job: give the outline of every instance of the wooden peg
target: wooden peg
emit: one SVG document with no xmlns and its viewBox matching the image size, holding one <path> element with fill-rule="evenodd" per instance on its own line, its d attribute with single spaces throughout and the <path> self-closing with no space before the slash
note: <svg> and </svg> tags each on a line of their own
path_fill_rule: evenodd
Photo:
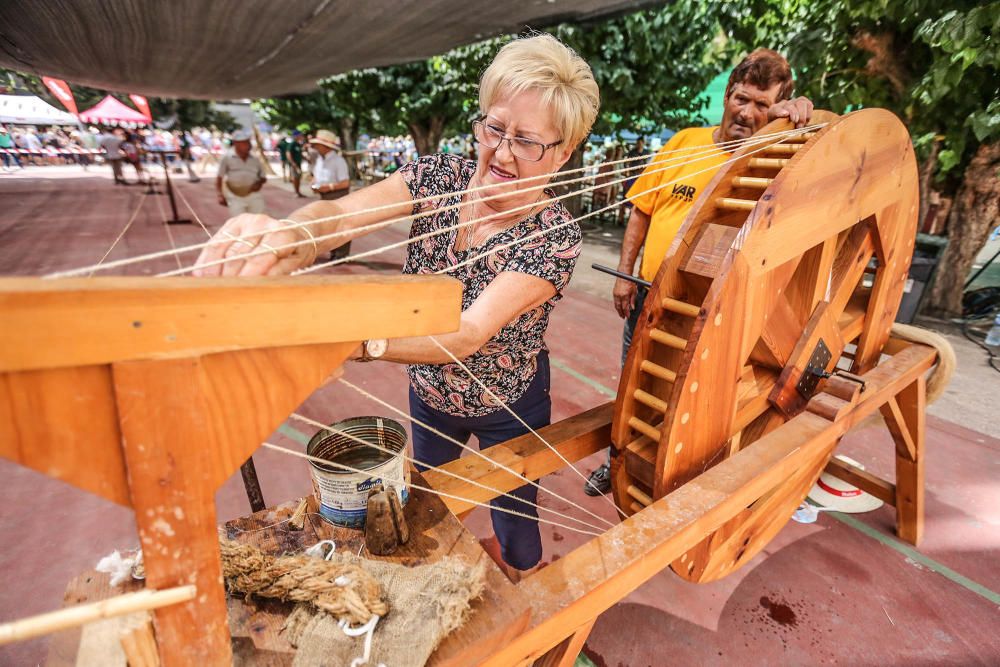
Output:
<svg viewBox="0 0 1000 667">
<path fill-rule="evenodd" d="M 784 158 L 751 158 L 749 162 L 749 167 L 752 168 L 775 169 L 780 169 L 786 165 L 789 160 Z"/>
<path fill-rule="evenodd" d="M 700 312 L 700 307 L 668 297 L 665 297 L 662 302 L 662 309 L 681 315 L 692 317 L 697 317 Z"/>
<path fill-rule="evenodd" d="M 653 328 L 649 330 L 649 337 L 656 342 L 678 350 L 684 350 L 687 341 L 679 337 L 658 329 Z"/>
<path fill-rule="evenodd" d="M 636 417 L 631 417 L 628 422 L 631 427 L 637 431 L 658 442 L 661 438 L 661 431 Z"/>
<path fill-rule="evenodd" d="M 732 183 L 733 187 L 740 188 L 765 189 L 770 186 L 774 179 L 770 178 L 747 177 L 743 176 L 737 176 L 732 179 Z"/>
<path fill-rule="evenodd" d="M 745 199 L 724 197 L 716 200 L 716 206 L 721 209 L 725 210 L 742 211 L 752 211 L 756 206 L 758 201 Z"/>
<path fill-rule="evenodd" d="M 648 360 L 643 360 L 640 365 L 640 370 L 648 374 L 673 383 L 676 379 L 676 373 L 669 369 L 663 367 Z"/>
<path fill-rule="evenodd" d="M 667 403 L 653 395 L 641 389 L 636 389 L 633 395 L 636 400 L 645 405 L 661 413 L 665 413 L 667 409 Z"/>
</svg>

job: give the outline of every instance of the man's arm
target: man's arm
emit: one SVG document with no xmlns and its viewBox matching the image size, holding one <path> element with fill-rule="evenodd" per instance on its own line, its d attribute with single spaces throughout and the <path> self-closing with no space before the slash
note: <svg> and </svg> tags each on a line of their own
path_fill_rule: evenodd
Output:
<svg viewBox="0 0 1000 667">
<path fill-rule="evenodd" d="M 257 163 L 258 163 L 257 180 L 251 188 L 250 191 L 255 192 L 259 191 L 266 182 L 266 176 L 264 172 L 263 165 L 258 158 Z"/>
<path fill-rule="evenodd" d="M 624 235 L 618 268 L 620 272 L 632 274 L 637 257 L 645 242 L 652 217 L 633 205 Z M 634 306 L 637 287 L 634 282 L 618 278 L 612 291 L 616 310 L 621 317 L 626 318 Z"/>
</svg>

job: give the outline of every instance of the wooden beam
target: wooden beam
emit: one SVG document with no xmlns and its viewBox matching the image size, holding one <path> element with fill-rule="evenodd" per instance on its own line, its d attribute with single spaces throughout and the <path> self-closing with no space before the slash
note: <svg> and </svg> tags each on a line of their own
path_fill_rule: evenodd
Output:
<svg viewBox="0 0 1000 667">
<path fill-rule="evenodd" d="M 539 430 L 540 434 L 568 460 L 574 462 L 610 446 L 610 433 L 613 404 L 607 403 Z M 482 452 L 534 480 L 564 468 L 566 464 L 533 434 L 529 433 L 486 449 Z M 524 484 L 519 479 L 478 457 L 466 456 L 440 467 L 453 473 L 508 493 Z M 423 474 L 426 481 L 435 489 L 480 502 L 487 502 L 498 495 L 437 471 L 428 471 Z M 453 513 L 461 515 L 475 508 L 473 504 L 450 498 L 441 498 Z"/>
<path fill-rule="evenodd" d="M 189 357 L 229 350 L 364 340 L 374 331 L 387 338 L 451 332 L 459 328 L 461 283 L 443 276 L 310 276 L 255 278 L 176 278 L 168 281 L 152 278 L 97 278 L 54 280 L 19 278 L 0 279 L 0 308 L 4 321 L 0 331 L 0 372 L 98 364 L 128 360 Z"/>
<path fill-rule="evenodd" d="M 896 486 L 890 482 L 886 481 L 867 471 L 834 457 L 827 464 L 825 472 L 843 481 L 853 485 L 890 505 L 896 506 Z"/>
<path fill-rule="evenodd" d="M 837 423 L 808 412 L 796 416 L 780 429 L 773 431 L 618 525 L 519 583 L 534 604 L 530 629 L 484 663 L 491 667 L 519 664 L 525 657 L 538 657 L 617 602 L 734 517 L 782 480 L 789 477 L 854 425 L 867 417 L 889 398 L 916 381 L 933 364 L 936 354 L 931 348 L 915 345 L 864 375 L 868 388 L 848 415 Z"/>
</svg>

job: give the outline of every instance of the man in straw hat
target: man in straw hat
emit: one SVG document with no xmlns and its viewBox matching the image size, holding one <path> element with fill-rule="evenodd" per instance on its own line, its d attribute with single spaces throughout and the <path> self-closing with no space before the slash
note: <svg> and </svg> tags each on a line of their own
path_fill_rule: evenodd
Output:
<svg viewBox="0 0 1000 667">
<path fill-rule="evenodd" d="M 350 180 L 348 166 L 345 159 L 340 155 L 340 140 L 334 133 L 328 130 L 318 130 L 315 136 L 308 142 L 319 155 L 313 167 L 313 183 L 311 187 L 323 200 L 329 200 L 338 199 L 348 194 L 350 190 Z M 350 241 L 331 252 L 331 259 L 338 259 L 349 256 L 350 251 Z"/>
<path fill-rule="evenodd" d="M 235 216 L 244 213 L 265 214 L 265 201 L 260 191 L 266 180 L 263 166 L 258 158 L 251 155 L 250 132 L 241 129 L 233 133 L 231 138 L 232 152 L 226 155 L 221 162 L 217 173 L 216 188 L 220 205 L 228 206 L 230 215 Z"/>
</svg>

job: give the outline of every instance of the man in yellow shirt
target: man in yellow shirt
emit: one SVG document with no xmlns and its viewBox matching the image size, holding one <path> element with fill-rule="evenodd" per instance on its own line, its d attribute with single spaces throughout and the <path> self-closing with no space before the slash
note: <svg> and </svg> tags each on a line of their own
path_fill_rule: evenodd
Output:
<svg viewBox="0 0 1000 667">
<path fill-rule="evenodd" d="M 757 49 L 744 58 L 731 73 L 724 98 L 724 110 L 720 126 L 685 129 L 674 135 L 655 156 L 628 192 L 633 204 L 623 240 L 618 270 L 629 275 L 633 273 L 639 252 L 643 251 L 640 275 L 643 280 L 653 280 L 668 249 L 694 203 L 742 140 L 747 139 L 772 119 L 787 117 L 799 128 L 810 120 L 813 104 L 804 97 L 790 99 L 794 83 L 790 67 L 783 55 L 768 49 Z M 622 363 L 625 359 L 638 317 L 642 310 L 646 290 L 625 279 L 617 279 L 613 291 L 614 304 L 619 315 L 626 319 L 623 336 Z M 590 496 L 610 489 L 610 468 L 606 463 L 594 471 L 584 489 Z"/>
</svg>

